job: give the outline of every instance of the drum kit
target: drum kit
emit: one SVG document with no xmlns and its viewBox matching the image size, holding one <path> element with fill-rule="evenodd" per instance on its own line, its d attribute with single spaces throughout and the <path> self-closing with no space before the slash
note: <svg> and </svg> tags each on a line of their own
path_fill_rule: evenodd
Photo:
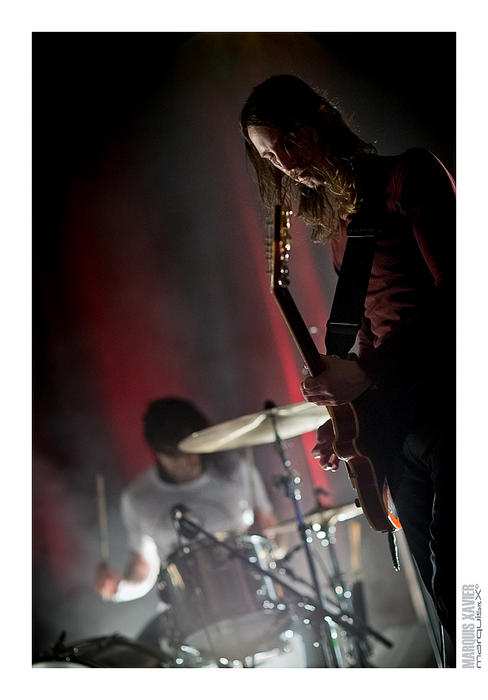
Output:
<svg viewBox="0 0 488 700">
<path fill-rule="evenodd" d="M 338 523 L 350 520 L 358 537 L 359 523 L 352 521 L 363 513 L 356 503 L 318 509 L 305 515 L 301 511 L 300 478 L 286 455 L 285 440 L 316 429 L 328 419 L 326 409 L 305 402 L 279 407 L 267 402 L 263 411 L 207 428 L 191 435 L 178 445 L 181 451 L 191 453 L 208 453 L 273 443 L 284 467 L 280 480 L 286 496 L 293 502 L 294 517 L 269 528 L 262 534 L 249 535 L 207 532 L 192 512 L 182 504 L 172 508 L 173 524 L 180 537 L 180 546 L 168 558 L 159 575 L 157 588 L 168 609 L 160 616 L 165 638 L 158 649 L 118 635 L 86 639 L 66 646 L 63 635 L 50 650 L 36 659 L 34 666 L 141 667 L 305 667 L 369 667 L 370 637 L 390 648 L 392 643 L 366 624 L 361 592 L 345 582 L 335 549 L 335 528 Z M 332 572 L 327 573 L 329 595 L 324 594 L 317 570 L 317 556 L 312 550 L 313 533 L 320 533 Z M 302 541 L 283 557 L 276 558 L 272 537 L 296 531 Z M 297 575 L 288 564 L 296 549 L 303 550 L 309 575 L 305 578 Z"/>
</svg>

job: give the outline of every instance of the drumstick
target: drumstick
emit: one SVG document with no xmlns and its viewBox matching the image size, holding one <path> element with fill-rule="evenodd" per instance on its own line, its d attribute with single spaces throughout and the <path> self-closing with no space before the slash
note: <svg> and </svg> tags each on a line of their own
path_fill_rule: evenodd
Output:
<svg viewBox="0 0 488 700">
<path fill-rule="evenodd" d="M 247 446 L 245 451 L 248 462 L 249 467 L 250 481 L 251 507 L 254 513 L 256 512 L 256 501 L 255 486 L 254 479 L 252 474 L 252 470 L 256 468 L 253 449 L 251 446 Z"/>
<path fill-rule="evenodd" d="M 101 561 L 109 561 L 108 527 L 105 492 L 104 479 L 102 475 L 98 474 L 96 477 L 97 497 L 98 505 L 99 532 L 100 538 L 100 553 Z"/>
</svg>

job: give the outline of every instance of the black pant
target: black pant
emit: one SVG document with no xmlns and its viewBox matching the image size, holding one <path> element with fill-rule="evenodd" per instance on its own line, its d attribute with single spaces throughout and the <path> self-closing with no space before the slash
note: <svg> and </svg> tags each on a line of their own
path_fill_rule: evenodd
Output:
<svg viewBox="0 0 488 700">
<path fill-rule="evenodd" d="M 434 602 L 439 619 L 454 645 L 456 633 L 456 501 L 455 478 L 455 427 L 452 420 L 447 415 L 442 422 L 437 415 L 434 421 L 426 418 L 410 430 L 404 440 L 401 458 L 388 473 L 390 488 L 411 553 L 415 560 L 424 583 Z"/>
</svg>

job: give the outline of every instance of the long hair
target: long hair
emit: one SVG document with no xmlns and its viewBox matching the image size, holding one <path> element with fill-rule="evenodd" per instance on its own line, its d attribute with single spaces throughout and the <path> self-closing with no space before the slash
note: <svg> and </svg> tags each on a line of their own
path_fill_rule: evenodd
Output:
<svg viewBox="0 0 488 700">
<path fill-rule="evenodd" d="M 345 218 L 356 211 L 358 203 L 354 169 L 355 160 L 360 156 L 376 152 L 374 146 L 366 143 L 352 132 L 337 109 L 324 97 L 299 78 L 289 75 L 272 76 L 253 89 L 241 112 L 240 123 L 248 157 L 256 172 L 261 200 L 270 214 L 277 202 L 294 211 L 311 226 L 313 240 L 323 242 L 337 235 L 339 228 L 339 218 Z M 299 126 L 310 126 L 315 128 L 319 137 L 323 166 L 319 172 L 322 185 L 312 188 L 296 182 L 260 156 L 249 137 L 248 130 L 250 126 L 263 126 L 277 128 L 282 134 L 291 134 Z"/>
</svg>

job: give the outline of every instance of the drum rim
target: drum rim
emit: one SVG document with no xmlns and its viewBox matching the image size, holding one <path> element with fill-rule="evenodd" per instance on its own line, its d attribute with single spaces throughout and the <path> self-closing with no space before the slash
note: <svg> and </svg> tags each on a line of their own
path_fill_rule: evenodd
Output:
<svg viewBox="0 0 488 700">
<path fill-rule="evenodd" d="M 162 663 L 170 659 L 164 659 L 163 651 L 159 653 L 139 640 L 128 637 L 116 632 L 110 634 L 100 635 L 79 639 L 62 646 L 58 651 L 54 650 L 38 655 L 33 662 L 33 667 L 39 664 L 50 662 L 64 662 L 68 665 L 75 664 L 85 667 L 106 667 L 113 668 L 107 664 L 99 663 L 93 659 L 88 658 L 84 655 L 94 644 L 97 645 L 99 651 L 104 651 L 104 643 L 108 651 L 111 645 L 115 646 L 120 645 L 136 651 L 141 654 L 145 654 L 149 657 L 160 660 Z"/>
<path fill-rule="evenodd" d="M 194 551 L 214 547 L 218 547 L 219 543 L 204 537 L 200 539 L 183 544 L 172 550 L 161 564 L 162 569 L 166 568 L 167 564 L 176 556 L 181 553 L 187 555 Z M 243 533 L 231 532 L 229 533 L 217 533 L 213 535 L 220 542 L 229 543 L 229 541 L 255 544 L 259 543 L 263 544 L 267 544 L 272 548 L 272 543 L 271 539 L 258 533 Z M 217 537 L 217 535 L 227 535 L 224 537 Z"/>
</svg>

